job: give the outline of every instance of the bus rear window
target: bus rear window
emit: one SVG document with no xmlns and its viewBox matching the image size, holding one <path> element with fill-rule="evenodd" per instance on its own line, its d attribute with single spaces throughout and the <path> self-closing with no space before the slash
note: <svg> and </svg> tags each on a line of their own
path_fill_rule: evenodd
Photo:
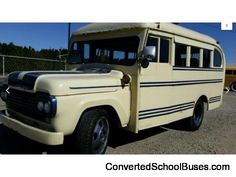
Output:
<svg viewBox="0 0 236 177">
<path fill-rule="evenodd" d="M 214 61 L 213 66 L 216 67 L 221 67 L 222 63 L 221 55 L 218 50 L 215 49 L 214 52 Z"/>
</svg>

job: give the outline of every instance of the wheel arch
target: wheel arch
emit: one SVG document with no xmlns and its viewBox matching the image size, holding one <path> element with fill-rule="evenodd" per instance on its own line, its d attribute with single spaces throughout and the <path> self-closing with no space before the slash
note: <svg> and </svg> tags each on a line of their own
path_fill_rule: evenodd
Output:
<svg viewBox="0 0 236 177">
<path fill-rule="evenodd" d="M 207 106 L 207 110 L 209 110 L 209 100 L 207 96 L 205 95 L 201 95 L 198 99 L 198 100 L 201 99 Z"/>
<path fill-rule="evenodd" d="M 109 120 L 111 125 L 114 126 L 118 127 L 122 127 L 122 123 L 118 113 L 116 109 L 113 106 L 109 105 L 97 105 L 99 106 L 95 106 L 89 107 L 83 110 L 80 116 L 79 117 L 79 118 L 74 130 L 75 132 L 76 127 L 80 124 L 81 118 L 87 111 L 95 109 L 102 109 L 106 111 L 107 111 L 107 112 L 109 116 Z"/>
</svg>

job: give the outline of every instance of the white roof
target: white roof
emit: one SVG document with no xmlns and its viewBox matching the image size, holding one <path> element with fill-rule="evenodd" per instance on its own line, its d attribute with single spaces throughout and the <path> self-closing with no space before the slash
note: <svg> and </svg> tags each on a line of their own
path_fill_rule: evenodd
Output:
<svg viewBox="0 0 236 177">
<path fill-rule="evenodd" d="M 93 24 L 90 24 L 80 28 L 75 32 L 74 31 L 73 35 L 85 35 L 95 33 L 107 32 L 131 29 L 138 28 L 149 28 L 167 32 L 177 35 L 191 38 L 199 40 L 204 42 L 216 44 L 216 40 L 211 37 L 192 30 L 185 28 L 181 26 L 170 23 L 97 23 Z"/>
<path fill-rule="evenodd" d="M 95 24 L 90 24 L 80 28 L 75 32 L 72 34 L 80 34 L 78 35 L 84 34 L 95 33 L 104 32 L 120 30 L 126 29 L 139 28 L 148 28 L 149 26 L 149 24 L 147 23 L 93 23 Z"/>
</svg>

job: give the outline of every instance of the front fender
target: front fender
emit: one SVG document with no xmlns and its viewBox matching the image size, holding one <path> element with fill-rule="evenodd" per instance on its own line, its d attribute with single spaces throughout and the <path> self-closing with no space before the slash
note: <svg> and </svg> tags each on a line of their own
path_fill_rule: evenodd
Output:
<svg viewBox="0 0 236 177">
<path fill-rule="evenodd" d="M 116 111 L 121 123 L 121 126 L 124 127 L 128 124 L 130 116 L 130 93 L 129 88 L 125 88 L 116 92 L 110 92 L 91 94 L 75 95 L 69 96 L 65 96 L 57 97 L 57 112 L 56 116 L 52 121 L 52 126 L 54 127 L 55 131 L 59 131 L 64 133 L 66 135 L 72 134 L 74 131 L 79 120 L 84 112 L 85 111 L 90 108 L 101 106 L 109 106 L 113 107 L 115 111 Z"/>
</svg>

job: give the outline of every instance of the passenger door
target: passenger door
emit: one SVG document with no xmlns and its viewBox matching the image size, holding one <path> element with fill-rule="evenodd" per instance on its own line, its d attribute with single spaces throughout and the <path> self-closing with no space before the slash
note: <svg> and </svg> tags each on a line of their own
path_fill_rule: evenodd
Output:
<svg viewBox="0 0 236 177">
<path fill-rule="evenodd" d="M 169 106 L 171 97 L 170 99 L 171 86 L 168 86 L 168 81 L 171 81 L 172 77 L 171 54 L 171 46 L 172 42 L 171 38 L 152 36 L 150 35 L 147 40 L 146 46 L 156 46 L 156 54 L 155 58 L 149 60 L 149 65 L 147 69 L 141 68 L 140 79 L 140 96 L 139 122 L 139 130 L 148 128 L 153 127 L 162 123 L 164 119 L 160 119 L 160 117 L 165 114 L 165 108 Z"/>
</svg>

